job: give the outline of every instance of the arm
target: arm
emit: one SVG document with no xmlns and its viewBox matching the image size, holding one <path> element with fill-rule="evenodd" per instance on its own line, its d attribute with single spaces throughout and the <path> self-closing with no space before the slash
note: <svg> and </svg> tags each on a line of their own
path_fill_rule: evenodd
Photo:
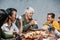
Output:
<svg viewBox="0 0 60 40">
<path fill-rule="evenodd" d="M 56 30 L 54 32 L 56 36 L 60 37 L 60 32 Z"/>
<path fill-rule="evenodd" d="M 28 24 L 25 23 L 27 22 L 23 23 L 23 19 L 24 20 L 21 16 L 19 19 L 20 27 L 20 32 L 25 31 L 31 26 L 30 23 Z"/>
<path fill-rule="evenodd" d="M 19 32 L 22 33 L 23 27 L 22 23 L 22 19 L 19 20 L 20 25 Z"/>
<path fill-rule="evenodd" d="M 23 31 L 27 31 L 29 29 L 31 25 L 29 24 L 27 24 L 23 26 Z"/>
<path fill-rule="evenodd" d="M 31 27 L 29 28 L 32 29 L 38 29 L 38 25 L 36 24 Z"/>
<path fill-rule="evenodd" d="M 14 29 L 18 34 L 19 30 L 16 26 L 17 25 L 13 24 L 14 25 Z"/>
<path fill-rule="evenodd" d="M 4 32 L 8 32 L 9 31 L 5 28 L 6 26 L 7 25 L 3 25 L 1 28 L 1 36 L 4 38 L 10 38 L 11 37 L 12 39 L 13 35 L 8 33 L 4 33 Z"/>
<path fill-rule="evenodd" d="M 57 21 L 53 22 L 53 27 L 57 30 L 59 31 L 60 29 L 59 25 Z"/>
<path fill-rule="evenodd" d="M 23 25 L 27 27 L 27 29 L 38 29 L 37 21 L 33 20 L 31 20 L 29 24 Z"/>
</svg>

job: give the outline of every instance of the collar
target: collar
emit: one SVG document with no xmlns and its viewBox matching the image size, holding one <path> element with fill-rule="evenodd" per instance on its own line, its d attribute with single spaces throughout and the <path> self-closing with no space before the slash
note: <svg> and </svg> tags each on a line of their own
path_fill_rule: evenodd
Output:
<svg viewBox="0 0 60 40">
<path fill-rule="evenodd" d="M 10 26 L 6 23 L 5 22 L 5 26 L 10 29 L 12 27 L 8 27 Z M 12 26 L 12 25 L 11 24 L 11 26 Z"/>
<path fill-rule="evenodd" d="M 7 22 L 6 24 L 5 22 L 5 26 L 8 26 Z"/>
</svg>

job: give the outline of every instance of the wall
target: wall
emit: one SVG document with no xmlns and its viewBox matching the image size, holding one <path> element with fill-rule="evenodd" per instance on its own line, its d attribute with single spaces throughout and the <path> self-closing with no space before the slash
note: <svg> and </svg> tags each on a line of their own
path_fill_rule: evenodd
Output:
<svg viewBox="0 0 60 40">
<path fill-rule="evenodd" d="M 59 13 L 60 15 L 60 0 L 0 0 L 0 7 L 1 9 L 5 9 L 11 7 L 15 8 L 19 11 L 17 12 L 18 16 L 19 16 L 23 14 L 25 9 L 30 6 L 34 8 L 35 10 L 35 14 L 34 12 L 33 18 L 38 21 L 38 24 L 39 28 L 42 27 L 43 24 L 46 20 L 47 13 L 52 12 L 56 14 L 56 18 L 54 19 L 57 19 L 58 15 Z"/>
</svg>

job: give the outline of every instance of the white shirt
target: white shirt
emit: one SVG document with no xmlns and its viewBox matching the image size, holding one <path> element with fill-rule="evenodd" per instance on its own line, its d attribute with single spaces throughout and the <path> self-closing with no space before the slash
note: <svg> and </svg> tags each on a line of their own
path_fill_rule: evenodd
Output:
<svg viewBox="0 0 60 40">
<path fill-rule="evenodd" d="M 56 36 L 60 37 L 60 32 L 56 30 L 54 31 L 55 35 L 58 35 Z"/>
<path fill-rule="evenodd" d="M 12 35 L 14 31 L 18 33 L 19 31 L 15 24 L 12 23 L 12 25 L 9 29 L 8 26 L 8 24 L 6 23 L 4 24 L 3 24 L 1 28 L 2 30 L 5 34 L 9 34 Z"/>
</svg>

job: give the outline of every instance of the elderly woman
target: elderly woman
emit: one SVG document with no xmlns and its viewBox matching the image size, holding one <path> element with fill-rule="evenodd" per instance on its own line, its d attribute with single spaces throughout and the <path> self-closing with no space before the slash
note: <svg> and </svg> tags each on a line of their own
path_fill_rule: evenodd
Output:
<svg viewBox="0 0 60 40">
<path fill-rule="evenodd" d="M 37 22 L 35 20 L 34 21 L 32 17 L 34 13 L 34 9 L 32 7 L 28 7 L 25 11 L 23 15 L 18 18 L 19 20 L 20 24 L 21 25 L 17 25 L 18 23 L 19 24 L 17 21 L 16 23 L 17 26 L 18 26 L 22 25 L 23 26 L 19 28 L 22 28 L 22 32 L 25 32 L 29 30 L 30 29 L 38 29 Z"/>
</svg>

